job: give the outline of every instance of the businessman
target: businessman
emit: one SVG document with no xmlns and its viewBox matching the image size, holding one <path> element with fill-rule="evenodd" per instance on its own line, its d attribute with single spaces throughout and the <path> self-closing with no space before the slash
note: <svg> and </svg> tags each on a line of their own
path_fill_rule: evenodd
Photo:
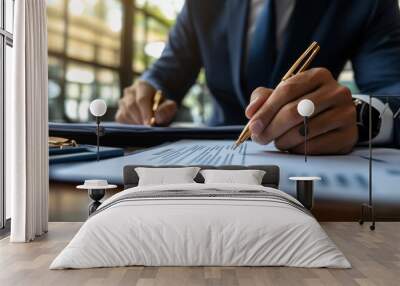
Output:
<svg viewBox="0 0 400 286">
<path fill-rule="evenodd" d="M 342 154 L 350 152 L 357 142 L 365 141 L 368 127 L 365 115 L 366 98 L 354 99 L 349 89 L 339 84 L 337 78 L 347 61 L 351 60 L 357 85 L 362 93 L 386 95 L 395 94 L 400 95 L 400 14 L 397 0 L 201 0 L 187 0 L 170 34 L 168 43 L 160 59 L 134 84 L 125 90 L 116 117 L 119 122 L 135 124 L 148 124 L 150 120 L 152 100 L 157 89 L 163 90 L 167 97 L 156 113 L 156 123 L 167 126 L 173 119 L 181 100 L 195 81 L 201 68 L 204 68 L 208 86 L 214 98 L 214 111 L 210 124 L 216 125 L 233 124 L 244 124 L 251 120 L 252 140 L 264 145 L 273 141 L 279 149 L 296 153 L 303 153 L 304 131 L 302 120 L 296 109 L 297 103 L 306 97 L 315 103 L 316 110 L 309 124 L 309 153 L 314 154 Z M 322 48 L 310 69 L 283 82 L 279 80 L 314 39 Z M 373 138 L 377 143 L 390 144 L 393 140 L 393 120 L 382 120 L 380 104 L 374 104 Z"/>
</svg>

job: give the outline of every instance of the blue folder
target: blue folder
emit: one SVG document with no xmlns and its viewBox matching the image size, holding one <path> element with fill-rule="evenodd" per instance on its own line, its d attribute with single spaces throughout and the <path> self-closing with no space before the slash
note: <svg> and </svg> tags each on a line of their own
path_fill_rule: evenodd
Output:
<svg viewBox="0 0 400 286">
<path fill-rule="evenodd" d="M 65 147 L 61 149 L 56 147 L 49 148 L 49 164 L 67 163 L 97 160 L 97 147 L 88 145 L 82 145 L 77 147 Z M 104 159 L 122 156 L 124 155 L 124 150 L 120 148 L 105 147 L 101 146 L 99 150 L 99 158 Z"/>
<path fill-rule="evenodd" d="M 102 135 L 100 140 L 101 145 L 119 147 L 147 147 L 159 145 L 163 143 L 176 141 L 184 139 L 197 139 L 201 140 L 208 139 L 237 139 L 244 126 L 230 126 L 208 127 L 152 127 L 137 125 L 120 124 L 113 122 L 105 122 L 101 124 L 101 131 Z M 49 132 L 50 136 L 62 137 L 76 140 L 79 144 L 96 144 L 96 123 L 49 123 Z"/>
</svg>

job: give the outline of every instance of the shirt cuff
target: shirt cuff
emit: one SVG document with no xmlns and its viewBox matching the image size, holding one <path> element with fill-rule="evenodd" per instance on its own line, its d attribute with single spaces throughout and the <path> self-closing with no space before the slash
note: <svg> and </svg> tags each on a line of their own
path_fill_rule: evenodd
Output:
<svg viewBox="0 0 400 286">
<path fill-rule="evenodd" d="M 163 82 L 159 77 L 158 78 L 156 73 L 155 73 L 150 69 L 149 69 L 142 74 L 139 79 L 140 80 L 144 81 L 151 85 L 154 89 L 162 91 L 164 96 L 168 99 L 172 100 L 180 104 L 180 100 L 176 97 L 177 92 L 172 92 Z"/>
<path fill-rule="evenodd" d="M 154 89 L 159 90 L 163 90 L 162 86 L 161 85 L 154 77 L 149 70 L 147 70 L 141 75 L 139 79 L 146 82 L 151 85 Z"/>
<path fill-rule="evenodd" d="M 393 139 L 393 113 L 391 109 L 388 104 L 389 103 L 384 103 L 379 99 L 372 97 L 372 107 L 379 111 L 381 119 L 381 123 L 378 135 L 372 139 L 371 143 L 378 145 L 383 145 L 392 143 Z M 353 98 L 358 99 L 369 104 L 369 95 L 353 95 Z M 368 144 L 368 140 L 363 142 L 359 142 L 360 145 Z"/>
</svg>

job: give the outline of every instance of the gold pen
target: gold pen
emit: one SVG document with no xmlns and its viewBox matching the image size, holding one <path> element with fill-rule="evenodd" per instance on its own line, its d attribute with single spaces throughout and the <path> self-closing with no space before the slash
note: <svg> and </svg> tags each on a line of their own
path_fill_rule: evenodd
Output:
<svg viewBox="0 0 400 286">
<path fill-rule="evenodd" d="M 285 75 L 281 81 L 285 81 L 295 75 L 305 71 L 314 59 L 320 49 L 320 47 L 318 43 L 314 41 L 307 49 L 297 60 Z M 234 149 L 235 149 L 251 137 L 250 125 L 251 119 L 245 127 L 239 136 L 239 137 L 235 143 Z"/>
<path fill-rule="evenodd" d="M 155 126 L 156 123 L 155 114 L 159 106 L 163 99 L 163 94 L 161 90 L 158 90 L 155 95 L 153 99 L 152 113 L 152 117 L 150 121 L 150 126 Z"/>
</svg>

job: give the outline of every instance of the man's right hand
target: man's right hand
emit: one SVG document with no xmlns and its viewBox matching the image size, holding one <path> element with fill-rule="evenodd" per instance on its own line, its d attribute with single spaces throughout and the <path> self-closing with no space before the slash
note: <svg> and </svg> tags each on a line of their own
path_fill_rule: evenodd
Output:
<svg viewBox="0 0 400 286">
<path fill-rule="evenodd" d="M 130 87 L 124 89 L 124 96 L 119 102 L 119 108 L 116 114 L 115 120 L 120 123 L 144 125 L 150 125 L 152 114 L 153 99 L 157 90 L 145 81 L 138 81 Z M 167 99 L 165 99 L 159 106 L 155 114 L 156 125 L 164 126 L 170 124 L 175 116 L 177 111 L 177 102 Z"/>
</svg>

